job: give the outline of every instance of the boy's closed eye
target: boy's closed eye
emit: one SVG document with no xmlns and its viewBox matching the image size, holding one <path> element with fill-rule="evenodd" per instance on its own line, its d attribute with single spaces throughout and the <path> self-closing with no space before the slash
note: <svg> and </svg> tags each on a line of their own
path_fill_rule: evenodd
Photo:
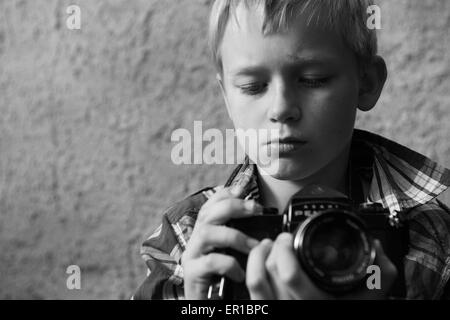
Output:
<svg viewBox="0 0 450 320">
<path fill-rule="evenodd" d="M 263 93 L 267 90 L 269 86 L 269 82 L 260 82 L 254 81 L 256 82 L 252 82 L 241 84 L 234 85 L 244 94 L 247 95 L 258 95 Z M 315 88 L 319 88 L 324 86 L 332 79 L 331 75 L 326 77 L 300 77 L 295 81 L 298 85 L 304 88 L 308 88 L 312 89 Z"/>
<path fill-rule="evenodd" d="M 304 78 L 299 78 L 298 80 L 299 84 L 308 88 L 317 88 L 325 86 L 331 79 L 331 77 L 312 77 L 308 78 L 306 77 Z"/>
<path fill-rule="evenodd" d="M 262 93 L 265 92 L 268 87 L 268 83 L 260 82 L 254 82 L 245 84 L 241 85 L 236 86 L 240 89 L 241 93 L 248 95 L 257 95 Z"/>
</svg>

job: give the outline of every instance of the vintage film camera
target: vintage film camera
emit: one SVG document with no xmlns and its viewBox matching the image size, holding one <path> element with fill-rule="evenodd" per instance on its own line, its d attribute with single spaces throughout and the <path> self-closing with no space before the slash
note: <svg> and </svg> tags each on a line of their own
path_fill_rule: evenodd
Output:
<svg viewBox="0 0 450 320">
<path fill-rule="evenodd" d="M 392 226 L 389 221 L 389 212 L 377 203 L 367 203 L 355 207 L 346 196 L 334 190 L 321 186 L 313 185 L 305 188 L 291 198 L 287 212 L 280 215 L 276 209 L 264 209 L 264 215 L 239 219 L 235 219 L 229 222 L 228 226 L 240 230 L 249 236 L 259 240 L 266 238 L 274 239 L 282 232 L 290 232 L 294 234 L 293 248 L 301 265 L 304 270 L 319 288 L 336 295 L 340 295 L 366 285 L 367 273 L 367 267 L 374 264 L 376 253 L 373 243 L 374 238 L 379 239 L 386 254 L 396 266 L 398 271 L 398 277 L 392 288 L 390 295 L 395 298 L 401 298 L 405 296 L 405 289 L 403 267 L 403 257 L 407 254 L 408 244 L 407 226 Z M 248 291 L 244 284 L 235 283 L 224 277 L 209 287 L 208 299 L 245 300 L 250 298 Z M 232 249 L 226 249 L 225 253 L 234 256 L 245 271 L 247 256 Z"/>
</svg>

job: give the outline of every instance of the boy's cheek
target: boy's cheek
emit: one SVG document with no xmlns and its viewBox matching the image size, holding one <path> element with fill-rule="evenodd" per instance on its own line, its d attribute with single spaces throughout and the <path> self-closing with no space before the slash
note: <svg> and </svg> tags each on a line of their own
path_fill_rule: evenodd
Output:
<svg viewBox="0 0 450 320">
<path fill-rule="evenodd" d="M 331 95 L 328 98 L 319 102 L 312 104 L 307 108 L 303 108 L 303 126 L 305 126 L 310 130 L 315 131 L 319 130 L 323 131 L 336 130 L 333 128 L 338 128 L 353 127 L 356 115 L 356 101 L 349 101 L 339 96 Z"/>
<path fill-rule="evenodd" d="M 255 105 L 254 103 L 248 102 L 246 103 L 240 102 L 229 105 L 232 113 L 231 117 L 234 125 L 237 128 L 247 129 L 251 128 L 256 129 L 261 128 L 267 119 L 267 114 L 263 106 L 259 105 Z"/>
<path fill-rule="evenodd" d="M 350 75 L 342 74 L 332 78 L 332 80 L 327 84 L 325 88 L 322 92 L 323 93 L 322 97 L 323 101 L 327 100 L 331 102 L 334 101 L 335 105 L 339 101 L 346 101 L 347 103 L 351 101 L 357 101 L 359 94 L 359 87 L 357 79 Z"/>
</svg>

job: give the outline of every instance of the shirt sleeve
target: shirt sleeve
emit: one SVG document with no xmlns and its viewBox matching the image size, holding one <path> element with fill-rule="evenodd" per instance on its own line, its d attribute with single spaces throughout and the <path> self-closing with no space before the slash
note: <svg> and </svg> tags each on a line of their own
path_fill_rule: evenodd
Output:
<svg viewBox="0 0 450 320">
<path fill-rule="evenodd" d="M 450 213 L 446 211 L 443 207 L 435 203 L 430 203 L 419 207 L 414 211 L 409 223 L 409 233 L 410 237 L 409 250 L 405 260 L 405 273 L 407 288 L 407 298 L 412 299 L 449 299 L 448 290 L 450 274 Z"/>
<path fill-rule="evenodd" d="M 179 262 L 182 250 L 182 244 L 180 244 L 173 226 L 165 213 L 162 223 L 154 232 L 151 236 L 144 241 L 141 247 L 140 253 L 146 264 L 147 268 L 147 277 L 133 296 L 132 299 L 137 300 L 164 299 L 184 299 L 183 277 L 182 268 Z"/>
</svg>

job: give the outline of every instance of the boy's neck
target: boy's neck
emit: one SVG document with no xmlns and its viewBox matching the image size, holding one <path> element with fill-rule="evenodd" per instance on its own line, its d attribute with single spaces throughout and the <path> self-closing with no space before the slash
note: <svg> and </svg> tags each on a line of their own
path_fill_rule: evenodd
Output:
<svg viewBox="0 0 450 320">
<path fill-rule="evenodd" d="M 287 206 L 289 201 L 293 195 L 301 190 L 306 186 L 312 184 L 318 184 L 327 186 L 349 196 L 348 184 L 350 183 L 348 177 L 349 150 L 349 146 L 339 157 L 323 168 L 318 172 L 311 176 L 301 180 L 280 180 L 268 175 L 261 175 L 258 171 L 258 182 L 262 198 L 261 199 L 263 206 L 277 208 L 280 213 L 284 211 Z"/>
</svg>

